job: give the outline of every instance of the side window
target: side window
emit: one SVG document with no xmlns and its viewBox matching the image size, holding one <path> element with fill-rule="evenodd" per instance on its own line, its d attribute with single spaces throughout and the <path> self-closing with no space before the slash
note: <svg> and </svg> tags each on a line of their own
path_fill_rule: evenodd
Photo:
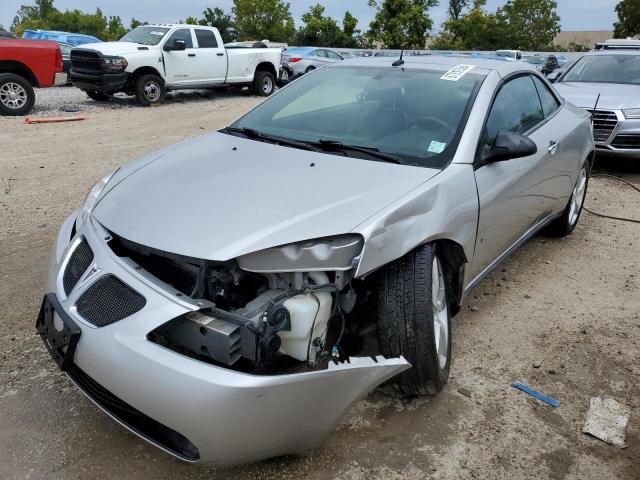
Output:
<svg viewBox="0 0 640 480">
<path fill-rule="evenodd" d="M 172 34 L 167 41 L 166 45 L 173 45 L 175 40 L 183 40 L 187 49 L 193 48 L 193 44 L 192 40 L 191 31 L 190 29 L 179 29 Z"/>
<path fill-rule="evenodd" d="M 323 58 L 326 58 L 327 56 L 326 51 L 321 49 L 317 50 L 315 50 L 315 56 Z"/>
<path fill-rule="evenodd" d="M 196 38 L 198 43 L 198 48 L 217 48 L 218 44 L 214 32 L 210 30 L 199 29 L 195 29 Z"/>
<path fill-rule="evenodd" d="M 329 58 L 337 60 L 342 60 L 343 58 L 338 54 L 332 51 L 327 50 L 326 53 Z"/>
<path fill-rule="evenodd" d="M 539 95 L 545 117 L 552 115 L 560 106 L 559 102 L 546 85 L 537 77 L 533 77 L 535 86 Z"/>
<path fill-rule="evenodd" d="M 500 130 L 505 130 L 517 133 L 523 133 L 539 123 L 545 118 L 538 95 L 531 76 L 525 75 L 511 80 L 502 86 L 495 99 L 487 121 L 487 128 L 488 142 L 492 143 Z"/>
</svg>

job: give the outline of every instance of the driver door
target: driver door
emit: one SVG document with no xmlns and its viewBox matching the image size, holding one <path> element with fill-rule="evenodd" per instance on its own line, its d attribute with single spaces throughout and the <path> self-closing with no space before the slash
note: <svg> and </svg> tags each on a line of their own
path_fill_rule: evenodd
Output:
<svg viewBox="0 0 640 480">
<path fill-rule="evenodd" d="M 475 251 L 470 278 L 474 278 L 487 269 L 546 215 L 552 210 L 553 199 L 546 195 L 550 143 L 555 138 L 554 125 L 550 122 L 546 122 L 540 100 L 532 78 L 527 73 L 508 81 L 498 91 L 488 117 L 483 141 L 492 144 L 498 132 L 504 130 L 527 135 L 537 146 L 537 152 L 530 156 L 491 163 L 480 167 L 475 172 L 480 208 Z"/>
<path fill-rule="evenodd" d="M 166 84 L 175 86 L 182 85 L 188 85 L 198 82 L 198 60 L 193 46 L 192 29 L 188 28 L 181 28 L 172 33 L 163 45 L 163 56 Z M 185 50 L 177 50 L 165 51 L 164 47 L 174 45 L 175 40 L 181 40 L 185 42 Z"/>
</svg>

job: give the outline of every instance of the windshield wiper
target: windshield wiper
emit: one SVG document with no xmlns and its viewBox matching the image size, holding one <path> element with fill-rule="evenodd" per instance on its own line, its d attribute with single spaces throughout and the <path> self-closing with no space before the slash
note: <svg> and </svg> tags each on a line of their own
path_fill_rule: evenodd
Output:
<svg viewBox="0 0 640 480">
<path fill-rule="evenodd" d="M 245 127 L 240 128 L 236 127 L 227 127 L 220 130 L 221 133 L 240 134 L 248 138 L 255 139 L 284 146 L 288 146 L 301 149 L 318 152 L 322 152 L 322 149 L 310 143 L 302 142 L 276 136 L 269 135 L 251 128 Z"/>
<path fill-rule="evenodd" d="M 345 144 L 339 141 L 333 140 L 321 139 L 316 142 L 308 142 L 311 144 L 317 146 L 323 150 L 340 151 L 356 151 L 384 161 L 389 163 L 402 164 L 404 163 L 400 156 L 389 153 L 381 152 L 378 148 L 353 145 L 349 144 Z"/>
</svg>

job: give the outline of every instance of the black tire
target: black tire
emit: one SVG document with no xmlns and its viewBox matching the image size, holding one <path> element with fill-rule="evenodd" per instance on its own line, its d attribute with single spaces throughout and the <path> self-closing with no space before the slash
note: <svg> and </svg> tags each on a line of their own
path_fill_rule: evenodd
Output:
<svg viewBox="0 0 640 480">
<path fill-rule="evenodd" d="M 276 82 L 273 74 L 267 71 L 257 71 L 255 74 L 252 90 L 255 95 L 266 97 L 270 96 L 275 90 Z"/>
<path fill-rule="evenodd" d="M 33 88 L 29 82 L 24 77 L 10 73 L 0 74 L 0 114 L 8 116 L 18 116 L 25 115 L 31 111 L 35 103 L 35 93 Z"/>
<path fill-rule="evenodd" d="M 310 72 L 316 69 L 315 68 L 314 66 L 310 66 L 305 70 L 305 74 Z"/>
<path fill-rule="evenodd" d="M 161 102 L 166 93 L 166 88 L 163 81 L 159 76 L 152 74 L 147 74 L 139 77 L 135 83 L 135 94 L 138 101 L 142 106 L 148 107 L 155 103 Z"/>
<path fill-rule="evenodd" d="M 575 228 L 581 215 L 588 188 L 589 172 L 590 172 L 589 163 L 586 161 L 581 169 L 570 199 L 561 216 L 555 220 L 546 228 L 546 234 L 559 237 L 571 234 Z M 574 204 L 575 197 L 580 185 L 584 179 L 584 189 L 578 206 Z"/>
<path fill-rule="evenodd" d="M 378 280 L 377 297 L 377 307 L 378 335 L 381 352 L 387 359 L 402 355 L 413 367 L 395 377 L 394 381 L 403 393 L 410 395 L 432 395 L 442 391 L 448 380 L 451 361 L 451 315 L 446 289 L 445 272 L 435 250 L 435 245 L 428 244 L 417 249 L 385 267 Z M 437 348 L 434 321 L 436 317 L 432 293 L 432 268 L 436 263 L 442 275 L 443 305 L 439 313 L 446 314 L 447 321 L 445 342 L 447 351 L 439 357 Z"/>
<path fill-rule="evenodd" d="M 95 101 L 103 102 L 106 101 L 110 100 L 110 96 L 104 93 L 96 91 L 85 91 L 85 92 L 89 97 Z"/>
</svg>

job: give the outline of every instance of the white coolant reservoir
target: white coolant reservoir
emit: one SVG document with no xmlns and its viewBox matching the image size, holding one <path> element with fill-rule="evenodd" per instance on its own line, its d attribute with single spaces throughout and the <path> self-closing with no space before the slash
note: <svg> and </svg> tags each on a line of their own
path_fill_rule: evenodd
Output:
<svg viewBox="0 0 640 480">
<path fill-rule="evenodd" d="M 312 341 L 319 336 L 324 343 L 327 330 L 327 326 L 331 313 L 332 297 L 330 292 L 313 292 L 294 296 L 284 300 L 283 305 L 290 311 L 291 325 L 291 331 L 283 331 L 277 332 L 282 341 L 279 351 L 301 361 L 306 361 L 310 336 Z M 319 349 L 312 344 L 309 351 L 309 360 L 313 362 Z M 313 334 L 310 333 L 313 325 Z"/>
</svg>

